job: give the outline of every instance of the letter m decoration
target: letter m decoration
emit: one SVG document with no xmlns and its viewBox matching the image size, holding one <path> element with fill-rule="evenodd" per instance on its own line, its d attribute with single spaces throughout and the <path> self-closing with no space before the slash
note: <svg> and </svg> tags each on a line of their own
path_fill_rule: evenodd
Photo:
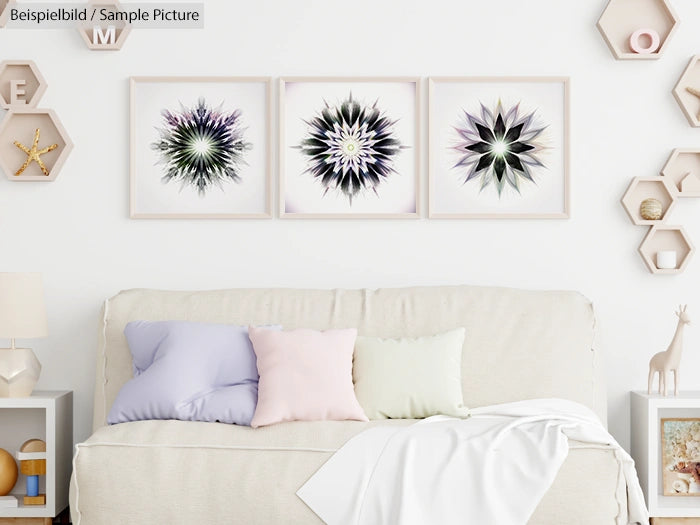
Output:
<svg viewBox="0 0 700 525">
<path fill-rule="evenodd" d="M 121 8 L 119 3 L 103 0 L 90 0 L 88 3 L 87 16 L 87 20 L 80 25 L 78 29 L 80 34 L 86 45 L 89 49 L 103 51 L 116 50 L 120 50 L 131 30 L 131 25 L 123 20 L 112 17 L 107 17 L 102 12 L 111 13 L 117 13 Z M 91 19 L 91 13 L 94 13 L 94 19 Z"/>
<path fill-rule="evenodd" d="M 114 45 L 116 42 L 116 27 L 112 25 L 109 25 L 104 32 L 103 28 L 99 26 L 93 26 L 92 33 L 92 44 L 96 46 L 101 45 Z"/>
</svg>

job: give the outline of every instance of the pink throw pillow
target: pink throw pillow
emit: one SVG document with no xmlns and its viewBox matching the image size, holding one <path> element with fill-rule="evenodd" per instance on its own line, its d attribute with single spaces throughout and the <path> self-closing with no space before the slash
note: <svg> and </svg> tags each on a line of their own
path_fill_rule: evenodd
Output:
<svg viewBox="0 0 700 525">
<path fill-rule="evenodd" d="M 339 329 L 323 331 L 300 329 L 289 331 L 276 331 L 264 328 L 249 326 L 249 335 L 257 357 L 257 366 L 260 377 L 258 388 L 258 403 L 250 426 L 255 428 L 285 421 L 302 420 L 306 421 L 321 420 L 368 420 L 355 395 L 352 377 L 352 361 L 357 329 Z"/>
</svg>

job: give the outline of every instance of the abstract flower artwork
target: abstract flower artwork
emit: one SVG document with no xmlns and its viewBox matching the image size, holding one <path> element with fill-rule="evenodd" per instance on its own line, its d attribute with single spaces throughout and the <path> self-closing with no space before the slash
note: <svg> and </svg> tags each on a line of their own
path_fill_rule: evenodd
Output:
<svg viewBox="0 0 700 525">
<path fill-rule="evenodd" d="M 454 167 L 463 175 L 465 182 L 475 179 L 480 180 L 480 189 L 483 190 L 493 183 L 500 197 L 507 182 L 519 194 L 521 181 L 535 182 L 532 175 L 533 170 L 544 166 L 537 156 L 545 148 L 544 144 L 537 141 L 547 127 L 538 123 L 535 111 L 522 115 L 519 103 L 505 110 L 500 99 L 493 111 L 481 104 L 481 116 L 464 111 L 460 124 L 455 126 L 457 144 L 453 148 L 457 151 L 459 159 Z"/>
<path fill-rule="evenodd" d="M 568 79 L 534 78 L 503 79 L 497 78 L 473 78 L 469 79 L 430 79 L 430 92 L 430 217 L 449 218 L 568 218 Z"/>
<path fill-rule="evenodd" d="M 190 185 L 196 188 L 200 196 L 204 196 L 208 188 L 214 185 L 221 187 L 224 182 L 231 181 L 237 182 L 241 180 L 240 171 L 245 162 L 244 152 L 252 148 L 252 144 L 245 141 L 245 129 L 242 125 L 242 111 L 238 109 L 228 112 L 223 110 L 221 105 L 217 110 L 210 107 L 204 99 L 200 98 L 195 107 L 189 108 L 181 105 L 179 110 L 172 111 L 167 109 L 162 111 L 163 121 L 158 140 L 150 146 L 160 153 L 160 162 L 164 168 L 163 181 L 167 183 L 172 180 L 180 182 L 183 186 Z"/>
<path fill-rule="evenodd" d="M 348 79 L 284 79 L 282 83 L 282 126 L 280 138 L 281 175 L 281 217 L 408 217 L 417 215 L 418 190 L 416 162 L 418 86 L 416 80 L 371 79 L 356 81 Z"/>
<path fill-rule="evenodd" d="M 131 218 L 209 218 L 270 217 L 269 128 L 269 80 L 252 78 L 187 77 L 183 78 L 140 77 L 131 79 Z"/>
<path fill-rule="evenodd" d="M 378 101 L 371 105 L 362 105 L 350 95 L 338 105 L 332 107 L 327 103 L 319 113 L 307 122 L 309 130 L 299 147 L 308 158 L 308 166 L 306 171 L 316 178 L 324 189 L 324 195 L 331 188 L 338 189 L 347 196 L 351 205 L 353 197 L 363 190 L 370 189 L 378 195 L 377 188 L 383 180 L 395 173 L 393 158 L 401 152 L 402 146 L 393 129 L 396 121 L 389 118 L 378 106 Z"/>
</svg>

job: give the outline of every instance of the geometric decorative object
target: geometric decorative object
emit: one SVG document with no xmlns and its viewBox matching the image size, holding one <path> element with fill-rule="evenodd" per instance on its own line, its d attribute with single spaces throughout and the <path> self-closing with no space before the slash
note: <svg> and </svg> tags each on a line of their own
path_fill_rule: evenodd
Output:
<svg viewBox="0 0 700 525">
<path fill-rule="evenodd" d="M 72 143 L 56 114 L 50 109 L 12 109 L 0 123 L 0 167 L 11 181 L 51 181 L 55 179 L 73 147 Z M 46 148 L 56 144 L 56 148 L 39 156 L 44 168 L 37 162 L 30 162 L 21 173 L 17 174 L 27 161 L 36 160 L 13 142 L 17 142 L 30 149 L 39 129 L 40 134 L 39 149 Z"/>
<path fill-rule="evenodd" d="M 0 28 L 4 27 L 5 23 L 5 12 L 8 6 L 10 0 L 0 0 Z"/>
<path fill-rule="evenodd" d="M 677 197 L 700 197 L 700 149 L 674 149 L 662 170 L 661 175 L 673 182 L 678 192 Z"/>
<path fill-rule="evenodd" d="M 633 60 L 658 59 L 665 50 L 670 39 L 680 21 L 667 0 L 610 0 L 598 21 L 597 26 L 608 46 L 616 59 L 624 60 L 629 59 Z M 636 53 L 630 45 L 631 41 L 639 49 Z"/>
<path fill-rule="evenodd" d="M 429 78 L 429 218 L 510 218 L 565 219 L 569 217 L 569 79 L 562 77 L 468 77 L 464 78 Z"/>
<path fill-rule="evenodd" d="M 280 79 L 280 133 L 279 137 L 280 185 L 280 218 L 418 218 L 420 201 L 419 156 L 420 81 L 415 77 L 349 78 L 298 77 Z"/>
<path fill-rule="evenodd" d="M 47 88 L 47 84 L 34 62 L 26 60 L 21 61 L 7 60 L 0 63 L 0 105 L 6 109 L 23 109 L 36 107 Z"/>
<path fill-rule="evenodd" d="M 666 217 L 675 204 L 675 197 L 676 191 L 669 180 L 663 177 L 636 177 L 631 182 L 627 190 L 621 200 L 622 205 L 633 223 L 637 225 L 653 225 L 659 223 L 662 219 Z M 652 198 L 660 204 L 662 211 L 659 218 L 651 220 L 643 217 L 641 208 L 643 202 L 647 201 Z"/>
<path fill-rule="evenodd" d="M 271 87 L 269 79 L 249 77 L 131 77 L 130 200 L 130 218 L 271 218 L 271 194 L 270 153 Z"/>
<path fill-rule="evenodd" d="M 696 55 L 690 61 L 673 90 L 673 94 L 680 107 L 692 127 L 700 127 L 700 55 Z"/>
<path fill-rule="evenodd" d="M 648 268 L 651 273 L 658 274 L 675 274 L 680 273 L 685 270 L 695 250 L 685 230 L 680 226 L 675 226 L 659 224 L 651 228 L 639 247 L 639 252 Z M 677 255 L 677 267 L 669 269 L 667 268 L 659 268 L 657 264 L 657 254 L 662 251 L 675 251 Z"/>
<path fill-rule="evenodd" d="M 17 458 L 20 464 L 20 472 L 26 476 L 26 490 L 27 494 L 24 498 L 24 505 L 46 505 L 46 494 L 39 494 L 39 475 L 46 475 L 46 444 L 43 440 L 37 439 L 31 439 L 22 444 L 17 454 Z"/>
<path fill-rule="evenodd" d="M 88 21 L 83 23 L 79 26 L 78 31 L 89 50 L 106 51 L 111 51 L 120 50 L 131 30 L 131 25 L 125 21 L 93 22 Z M 113 13 L 121 9 L 119 2 L 89 1 L 88 5 L 90 9 L 97 8 L 99 13 L 103 10 Z"/>
<path fill-rule="evenodd" d="M 14 459 L 10 453 L 4 449 L 0 449 L 0 496 L 5 496 L 11 492 L 15 485 L 18 477 L 18 469 Z"/>
<path fill-rule="evenodd" d="M 640 213 L 641 217 L 645 220 L 658 220 L 662 217 L 663 211 L 663 207 L 660 201 L 654 198 L 648 198 L 641 202 L 640 209 Z"/>
<path fill-rule="evenodd" d="M 41 274 L 35 273 L 0 273 L 0 338 L 9 338 L 11 342 L 11 349 L 0 349 L 0 397 L 26 397 L 30 395 L 39 377 L 41 365 L 30 348 L 16 349 L 15 338 L 33 338 L 46 337 L 48 333 Z"/>
<path fill-rule="evenodd" d="M 0 391 L 0 397 L 26 397 L 30 395 L 39 379 L 41 370 L 41 365 L 34 353 L 30 348 L 16 348 L 12 345 L 11 349 L 0 349 Z"/>
</svg>

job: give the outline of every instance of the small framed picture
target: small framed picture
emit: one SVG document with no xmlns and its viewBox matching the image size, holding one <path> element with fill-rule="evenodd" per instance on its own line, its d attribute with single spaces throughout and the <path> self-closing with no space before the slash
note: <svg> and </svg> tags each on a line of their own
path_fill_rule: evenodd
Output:
<svg viewBox="0 0 700 525">
<path fill-rule="evenodd" d="M 661 418 L 662 451 L 661 449 L 663 493 L 664 496 L 700 496 L 700 418 Z"/>
<path fill-rule="evenodd" d="M 569 218 L 569 79 L 556 77 L 496 78 L 429 78 L 429 218 L 539 218 L 560 219 Z"/>
<path fill-rule="evenodd" d="M 419 78 L 283 78 L 280 83 L 280 217 L 285 218 L 417 218 L 419 211 Z"/>
<path fill-rule="evenodd" d="M 132 77 L 130 81 L 131 110 L 130 165 L 130 217 L 138 218 L 271 218 L 270 134 L 270 80 L 266 78 L 205 77 Z"/>
</svg>

